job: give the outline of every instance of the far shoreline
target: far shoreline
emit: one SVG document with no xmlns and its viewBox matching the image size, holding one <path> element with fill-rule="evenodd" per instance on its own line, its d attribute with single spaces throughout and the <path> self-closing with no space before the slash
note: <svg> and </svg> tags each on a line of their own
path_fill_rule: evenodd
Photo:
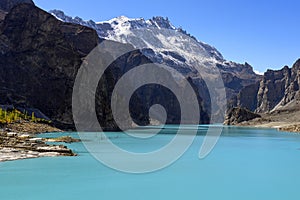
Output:
<svg viewBox="0 0 300 200">
<path fill-rule="evenodd" d="M 266 113 L 255 113 L 247 109 L 238 107 L 234 107 L 229 110 L 226 117 L 224 124 L 229 125 L 249 127 L 262 128 L 271 128 L 279 130 L 277 131 L 300 133 L 300 108 L 296 109 L 281 109 Z"/>
<path fill-rule="evenodd" d="M 277 129 L 278 131 L 285 132 L 290 132 L 300 134 L 300 122 L 294 122 L 280 121 L 267 119 L 263 117 L 264 118 L 258 118 L 251 120 L 242 122 L 234 125 L 235 126 L 240 127 L 244 127 L 263 128 L 268 128 Z"/>
</svg>

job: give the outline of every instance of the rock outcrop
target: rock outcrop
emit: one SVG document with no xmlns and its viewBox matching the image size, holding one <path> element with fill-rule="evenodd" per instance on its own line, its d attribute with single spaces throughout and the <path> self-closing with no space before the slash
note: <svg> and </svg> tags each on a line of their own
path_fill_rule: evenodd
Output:
<svg viewBox="0 0 300 200">
<path fill-rule="evenodd" d="M 274 108 L 274 110 L 278 110 L 291 109 L 298 110 L 300 109 L 298 104 L 300 103 L 300 92 L 299 88 L 300 84 L 300 59 L 293 65 L 292 69 L 290 69 L 289 73 L 289 77 L 290 78 L 286 79 L 284 95 L 282 99 L 278 105 Z"/>
<path fill-rule="evenodd" d="M 287 66 L 280 70 L 276 71 L 272 70 L 268 70 L 264 75 L 263 79 L 260 83 L 259 89 L 257 95 L 257 107 L 255 111 L 263 113 L 264 112 L 268 112 L 272 110 L 282 99 L 284 96 L 285 90 L 288 86 L 290 82 L 290 70 Z"/>
<path fill-rule="evenodd" d="M 228 112 L 225 120 L 224 125 L 235 125 L 240 123 L 246 121 L 252 120 L 256 118 L 260 118 L 261 116 L 261 115 L 254 113 L 246 109 L 242 108 L 234 107 L 236 108 L 231 108 Z"/>
</svg>

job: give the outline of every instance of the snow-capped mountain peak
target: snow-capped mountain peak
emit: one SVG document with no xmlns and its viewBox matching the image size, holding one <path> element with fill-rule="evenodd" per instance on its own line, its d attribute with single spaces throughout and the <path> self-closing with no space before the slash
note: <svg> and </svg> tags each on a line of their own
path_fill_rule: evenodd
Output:
<svg viewBox="0 0 300 200">
<path fill-rule="evenodd" d="M 66 22 L 75 23 L 93 28 L 95 29 L 100 37 L 105 39 L 117 41 L 123 43 L 131 43 L 134 47 L 142 49 L 147 48 L 153 49 L 155 52 L 167 57 L 174 58 L 161 52 L 170 52 L 175 51 L 185 58 L 184 59 L 176 60 L 176 62 L 181 62 L 184 60 L 188 61 L 195 60 L 195 58 L 202 60 L 213 60 L 222 62 L 224 60 L 220 52 L 219 52 L 213 47 L 197 40 L 181 28 L 176 28 L 167 17 L 157 16 L 147 20 L 143 18 L 134 18 L 134 19 L 123 16 L 117 17 L 110 20 L 96 23 L 91 20 L 89 21 L 85 21 L 78 17 L 73 18 L 65 15 L 62 11 L 54 10 L 49 12 L 59 19 Z"/>
<path fill-rule="evenodd" d="M 240 88 L 253 83 L 258 80 L 258 76 L 253 71 L 252 67 L 247 64 L 240 64 L 226 61 L 218 50 L 208 44 L 201 42 L 181 28 L 177 28 L 172 24 L 168 18 L 160 17 L 154 17 L 150 19 L 138 18 L 132 19 L 125 16 L 121 16 L 104 22 L 85 21 L 78 17 L 73 18 L 67 16 L 61 11 L 54 10 L 50 12 L 59 19 L 66 22 L 79 24 L 90 27 L 96 30 L 100 38 L 127 44 L 130 44 L 141 52 L 145 56 L 154 63 L 161 64 L 163 67 L 175 69 L 175 71 L 186 77 L 191 78 L 193 82 L 200 91 L 203 91 L 203 79 L 206 86 L 211 88 L 217 84 L 217 88 L 222 88 L 223 80 L 225 85 L 227 94 L 229 99 L 238 93 Z M 218 99 L 220 105 L 226 104 L 226 100 L 219 91 L 213 95 Z M 181 80 L 177 73 L 172 73 L 175 79 L 179 81 Z M 203 92 L 204 98 L 210 100 Z M 222 80 L 220 80 L 220 75 L 222 75 Z M 208 103 L 205 107 L 210 107 Z"/>
</svg>

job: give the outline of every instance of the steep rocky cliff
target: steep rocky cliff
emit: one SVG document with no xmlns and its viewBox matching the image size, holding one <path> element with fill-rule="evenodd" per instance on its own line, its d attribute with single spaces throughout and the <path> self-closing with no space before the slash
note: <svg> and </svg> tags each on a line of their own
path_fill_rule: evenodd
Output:
<svg viewBox="0 0 300 200">
<path fill-rule="evenodd" d="M 237 106 L 249 109 L 258 113 L 263 113 L 286 109 L 297 109 L 297 106 L 300 99 L 299 95 L 300 73 L 300 59 L 293 65 L 292 69 L 286 66 L 280 70 L 268 70 L 264 75 L 261 81 L 258 83 L 248 86 L 241 90 L 236 99 L 235 102 Z"/>
<path fill-rule="evenodd" d="M 71 105 L 71 98 L 73 83 L 78 69 L 82 62 L 82 58 L 88 54 L 98 43 L 98 39 L 97 35 L 92 29 L 77 25 L 64 23 L 59 21 L 44 11 L 30 4 L 19 4 L 9 12 L 0 27 L 0 104 L 8 104 L 21 107 L 28 107 L 37 108 L 53 120 L 61 124 L 72 124 Z"/>
<path fill-rule="evenodd" d="M 289 79 L 286 80 L 285 87 L 284 95 L 282 99 L 279 104 L 275 107 L 275 110 L 294 109 L 298 110 L 299 109 L 300 97 L 300 92 L 299 88 L 300 84 L 300 58 L 293 66 L 291 70 L 290 68 L 289 75 Z"/>
</svg>

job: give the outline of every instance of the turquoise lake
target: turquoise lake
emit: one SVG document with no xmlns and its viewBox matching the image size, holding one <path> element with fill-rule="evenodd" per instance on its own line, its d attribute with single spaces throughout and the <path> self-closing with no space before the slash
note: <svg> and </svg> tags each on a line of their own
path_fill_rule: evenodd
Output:
<svg viewBox="0 0 300 200">
<path fill-rule="evenodd" d="M 75 143 L 67 145 L 77 153 L 79 157 L 66 157 L 42 158 L 0 163 L 0 200 L 92 200 L 96 199 L 103 200 L 133 200 L 137 199 L 146 200 L 193 200 L 223 200 L 261 200 L 267 200 L 300 199 L 300 134 L 279 132 L 273 129 L 238 128 L 234 127 L 224 127 L 222 135 L 214 149 L 203 161 L 198 158 L 199 151 L 205 135 L 206 126 L 201 126 L 199 133 L 191 147 L 180 159 L 170 166 L 162 170 L 146 174 L 129 174 L 116 171 L 105 166 L 91 156 L 82 143 Z M 174 126 L 168 126 L 161 133 L 150 140 L 132 140 L 123 134 L 117 133 L 108 133 L 115 144 L 139 152 L 147 151 L 162 146 L 173 138 Z M 70 135 L 74 137 L 78 137 L 77 133 L 53 134 L 43 134 L 43 137 L 54 137 L 62 135 Z M 198 128 L 198 126 L 189 126 L 189 128 Z M 137 130 L 142 132 L 150 130 Z"/>
</svg>

